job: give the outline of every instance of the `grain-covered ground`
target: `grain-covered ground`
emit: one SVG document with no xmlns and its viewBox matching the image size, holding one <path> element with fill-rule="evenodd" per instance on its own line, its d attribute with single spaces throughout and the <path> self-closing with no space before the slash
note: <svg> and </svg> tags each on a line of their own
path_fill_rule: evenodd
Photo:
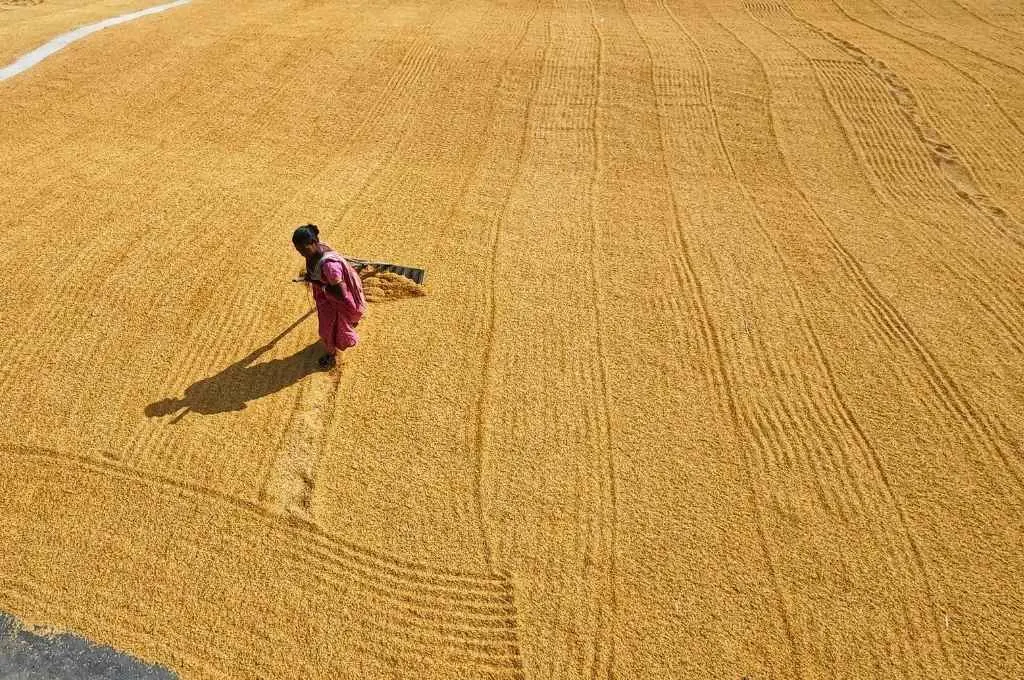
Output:
<svg viewBox="0 0 1024 680">
<path fill-rule="evenodd" d="M 159 662 L 187 678 L 965 678 L 1015 678 L 1024 674 L 1024 6 L 1011 0 L 196 0 L 191 4 L 90 35 L 0 87 L 0 610 Z M 316 373 L 316 326 L 305 289 L 288 282 L 301 265 L 289 242 L 291 229 L 310 220 L 340 252 L 427 268 L 427 296 L 372 304 L 358 345 L 333 373 Z M 0 0 L 0 65 L 73 27 L 156 3 L 118 0 Z"/>
</svg>

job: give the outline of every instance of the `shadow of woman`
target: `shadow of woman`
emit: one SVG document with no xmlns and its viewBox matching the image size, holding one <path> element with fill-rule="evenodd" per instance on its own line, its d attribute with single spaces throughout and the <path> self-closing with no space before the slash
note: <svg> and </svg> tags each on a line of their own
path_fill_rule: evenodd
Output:
<svg viewBox="0 0 1024 680">
<path fill-rule="evenodd" d="M 147 405 L 144 410 L 146 417 L 160 417 L 185 409 L 170 422 L 176 423 L 189 413 L 208 415 L 246 409 L 247 402 L 267 396 L 296 383 L 304 377 L 323 370 L 316 364 L 321 351 L 317 341 L 289 356 L 253 365 L 255 361 L 312 314 L 310 310 L 269 342 L 216 374 L 198 381 L 187 388 L 182 399 L 166 398 Z"/>
</svg>

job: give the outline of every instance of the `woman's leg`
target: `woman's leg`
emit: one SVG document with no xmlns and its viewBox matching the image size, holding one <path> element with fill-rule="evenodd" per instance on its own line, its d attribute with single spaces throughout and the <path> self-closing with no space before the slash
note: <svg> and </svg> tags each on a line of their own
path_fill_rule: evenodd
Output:
<svg viewBox="0 0 1024 680">
<path fill-rule="evenodd" d="M 323 368 L 329 368 L 335 364 L 338 347 L 336 342 L 336 338 L 338 330 L 338 316 L 333 310 L 322 305 L 318 305 L 317 309 L 318 315 L 318 329 L 320 338 L 326 350 L 326 354 L 319 359 L 318 364 Z"/>
</svg>

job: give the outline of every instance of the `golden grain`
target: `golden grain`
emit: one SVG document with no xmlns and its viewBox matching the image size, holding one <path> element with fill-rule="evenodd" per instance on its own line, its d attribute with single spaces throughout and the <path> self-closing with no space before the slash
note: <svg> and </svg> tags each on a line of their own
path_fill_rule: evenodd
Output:
<svg viewBox="0 0 1024 680">
<path fill-rule="evenodd" d="M 185 678 L 1012 678 L 1024 676 L 1024 458 L 1024 51 L 1024 11 L 999 0 L 712 0 L 364 2 L 201 0 L 91 36 L 0 85 L 0 609 L 33 623 L 67 629 L 174 668 Z M 359 327 L 361 343 L 323 374 L 308 292 L 286 281 L 300 263 L 288 239 L 294 226 L 313 220 L 337 251 L 426 267 L 427 289 L 391 273 L 363 272 L 373 304 Z M 0 2 L 0 62 L 77 25 L 146 6 L 133 0 Z"/>
</svg>

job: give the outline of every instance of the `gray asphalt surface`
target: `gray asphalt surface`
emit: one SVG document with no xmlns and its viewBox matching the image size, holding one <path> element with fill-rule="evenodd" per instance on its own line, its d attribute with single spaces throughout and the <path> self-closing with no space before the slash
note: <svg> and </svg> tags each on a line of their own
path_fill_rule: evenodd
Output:
<svg viewBox="0 0 1024 680">
<path fill-rule="evenodd" d="M 86 639 L 70 633 L 40 635 L 24 629 L 15 617 L 0 611 L 0 680 L 179 680 L 175 673 L 161 666 L 147 664 L 108 646 L 97 645 Z"/>
</svg>

